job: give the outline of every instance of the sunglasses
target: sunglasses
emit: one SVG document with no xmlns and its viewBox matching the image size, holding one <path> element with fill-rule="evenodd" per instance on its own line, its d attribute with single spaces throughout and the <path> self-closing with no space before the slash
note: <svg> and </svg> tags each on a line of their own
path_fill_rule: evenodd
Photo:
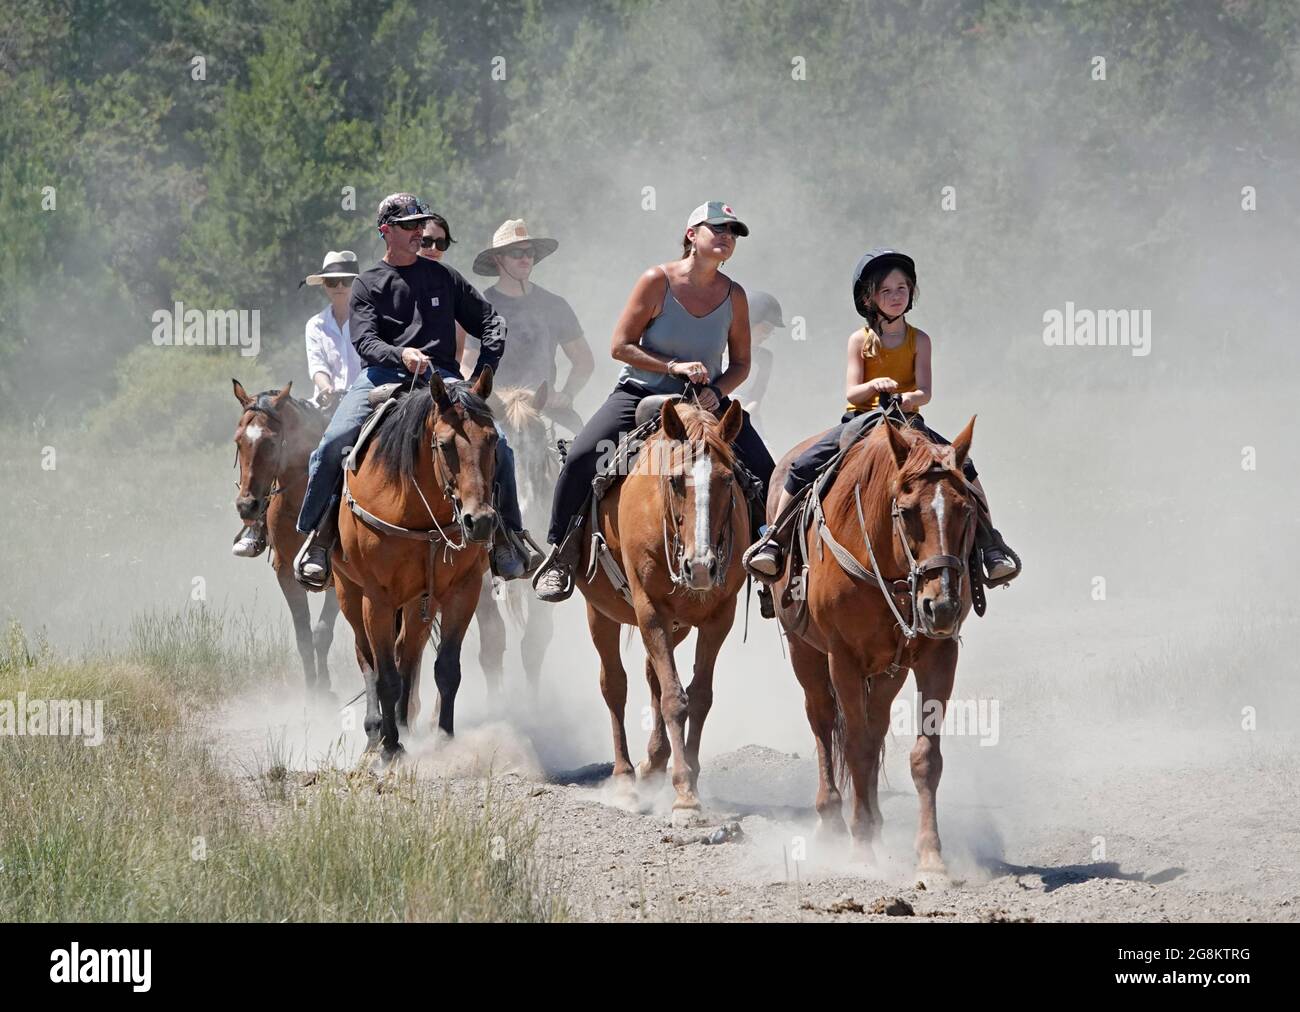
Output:
<svg viewBox="0 0 1300 1012">
<path fill-rule="evenodd" d="M 325 287 L 332 288 L 350 286 L 352 282 L 352 278 L 323 278 Z"/>
<path fill-rule="evenodd" d="M 427 249 L 431 247 L 435 247 L 440 251 L 446 252 L 453 240 L 445 236 L 436 238 L 429 236 L 424 236 L 421 240 L 421 247 Z"/>
<path fill-rule="evenodd" d="M 415 221 L 406 221 L 392 222 L 391 224 L 395 225 L 405 231 L 412 232 L 422 230 L 424 226 L 424 220 L 419 220 Z"/>
<path fill-rule="evenodd" d="M 507 258 L 516 260 L 525 259 L 535 259 L 535 251 L 530 247 L 528 248 L 520 248 L 509 250 L 504 254 Z"/>
<path fill-rule="evenodd" d="M 739 235 L 738 227 L 735 223 L 727 222 L 715 224 L 706 221 L 700 224 L 707 226 L 710 230 L 716 234 L 729 234 L 735 236 Z"/>
</svg>

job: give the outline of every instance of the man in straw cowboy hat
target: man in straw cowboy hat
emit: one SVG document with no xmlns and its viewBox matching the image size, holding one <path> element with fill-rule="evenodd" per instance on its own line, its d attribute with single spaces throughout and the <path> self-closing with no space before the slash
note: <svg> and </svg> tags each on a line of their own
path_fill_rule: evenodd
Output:
<svg viewBox="0 0 1300 1012">
<path fill-rule="evenodd" d="M 573 408 L 573 400 L 594 373 L 594 357 L 574 311 L 565 299 L 530 280 L 534 266 L 557 249 L 559 243 L 555 239 L 531 236 L 523 219 L 510 219 L 495 231 L 491 245 L 477 255 L 472 268 L 476 274 L 499 279 L 483 293 L 506 320 L 510 335 L 511 354 L 495 378 L 498 386 L 525 386 L 536 388 L 546 381 L 551 389 L 543 411 L 575 433 L 581 429 L 582 421 Z M 556 349 L 563 351 L 571 366 L 563 389 L 556 389 Z"/>
<path fill-rule="evenodd" d="M 320 271 L 307 277 L 299 284 L 319 287 L 330 303 L 306 322 L 305 337 L 308 372 L 316 389 L 311 402 L 325 412 L 331 412 L 363 366 L 350 340 L 349 319 L 349 303 L 352 282 L 359 274 L 357 255 L 351 250 L 331 251 L 326 254 Z M 260 556 L 267 546 L 265 514 L 241 529 L 232 549 L 233 555 L 250 558 Z"/>
<path fill-rule="evenodd" d="M 434 369 L 447 381 L 462 381 L 456 354 L 455 325 L 458 321 L 480 346 L 475 375 L 489 366 L 496 368 L 505 350 L 505 323 L 497 312 L 457 271 L 441 263 L 418 256 L 424 223 L 432 217 L 427 207 L 411 193 L 391 193 L 379 203 L 376 225 L 387 246 L 382 259 L 354 280 L 350 302 L 350 338 L 365 367 L 344 396 L 310 461 L 308 486 L 297 523 L 298 532 L 310 535 L 295 563 L 295 576 L 307 587 L 319 590 L 329 580 L 329 557 L 336 535 L 344 450 L 354 443 L 369 412 L 368 398 L 371 390 L 389 382 L 425 384 Z M 516 536 L 497 538 L 492 553 L 492 566 L 504 580 L 524 577 L 540 563 L 540 555 L 528 549 L 523 533 L 515 482 L 513 456 L 499 425 L 495 477 L 500 494 L 497 506 L 501 522 Z"/>
</svg>

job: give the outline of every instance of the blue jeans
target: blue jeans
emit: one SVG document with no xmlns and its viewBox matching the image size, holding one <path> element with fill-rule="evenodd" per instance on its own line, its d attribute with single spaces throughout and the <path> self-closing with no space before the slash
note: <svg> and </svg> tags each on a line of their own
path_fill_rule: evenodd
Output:
<svg viewBox="0 0 1300 1012">
<path fill-rule="evenodd" d="M 307 488 L 296 527 L 304 535 L 316 529 L 329 510 L 337 510 L 341 491 L 344 450 L 354 444 L 370 411 L 368 397 L 371 390 L 378 386 L 393 382 L 409 384 L 411 376 L 407 371 L 381 366 L 369 366 L 362 371 L 343 397 L 309 462 Z M 498 492 L 496 507 L 503 523 L 512 531 L 520 531 L 523 526 L 518 500 L 513 454 L 502 428 L 497 422 L 496 472 L 494 477 Z M 461 381 L 462 377 L 449 371 L 438 370 L 444 380 Z"/>
</svg>

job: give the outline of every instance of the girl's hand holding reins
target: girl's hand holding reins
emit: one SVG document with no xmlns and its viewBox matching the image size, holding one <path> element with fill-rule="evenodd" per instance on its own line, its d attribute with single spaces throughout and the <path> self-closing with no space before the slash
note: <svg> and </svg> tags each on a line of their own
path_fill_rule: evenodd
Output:
<svg viewBox="0 0 1300 1012">
<path fill-rule="evenodd" d="M 898 382 L 888 377 L 882 377 L 869 381 L 874 394 L 879 395 L 893 393 L 897 391 L 899 386 Z"/>
</svg>

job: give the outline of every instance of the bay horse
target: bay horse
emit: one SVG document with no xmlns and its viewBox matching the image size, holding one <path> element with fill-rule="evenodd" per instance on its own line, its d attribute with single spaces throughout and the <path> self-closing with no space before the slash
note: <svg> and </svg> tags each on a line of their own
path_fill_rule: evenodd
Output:
<svg viewBox="0 0 1300 1012">
<path fill-rule="evenodd" d="M 355 632 L 358 659 L 365 680 L 367 752 L 382 749 L 376 765 L 387 766 L 404 751 L 399 737 L 418 713 L 418 683 L 422 650 L 435 621 L 439 624 L 434 676 L 439 695 L 437 728 L 453 735 L 455 697 L 461 680 L 460 649 L 488 565 L 487 546 L 497 521 L 492 501 L 497 433 L 487 398 L 491 391 L 492 371 L 489 366 L 474 381 L 446 384 L 434 373 L 429 386 L 407 394 L 385 417 L 354 474 L 346 472 L 336 543 L 332 556 L 334 581 L 342 611 Z"/>
<path fill-rule="evenodd" d="M 700 819 L 698 784 L 701 731 L 712 704 L 714 665 L 734 619 L 738 592 L 746 579 L 740 560 L 750 534 L 750 509 L 734 474 L 735 458 L 730 445 L 743 427 L 742 405 L 733 401 L 720 420 L 707 411 L 670 398 L 661 405 L 659 430 L 647 440 L 631 472 L 600 499 L 594 529 L 587 528 L 580 573 L 593 573 L 593 579 L 576 578 L 586 599 L 589 629 L 600 659 L 600 688 L 610 714 L 615 756 L 613 776 L 624 792 L 635 783 L 637 772 L 647 782 L 662 777 L 672 757 L 673 822 L 685 825 Z M 647 653 L 645 674 L 651 691 L 653 720 L 646 761 L 634 772 L 629 756 L 624 721 L 628 679 L 620 658 L 619 635 L 621 625 L 638 627 Z M 673 651 L 693 628 L 697 631 L 693 678 L 683 689 Z M 602 540 L 610 557 L 591 558 Z M 613 581 L 611 571 L 626 583 L 626 598 Z"/>
<path fill-rule="evenodd" d="M 291 381 L 282 388 L 249 396 L 239 381 L 232 378 L 234 393 L 242 408 L 234 438 L 239 476 L 235 506 L 242 522 L 248 523 L 265 518 L 272 568 L 291 615 L 307 692 L 326 702 L 333 701 L 327 661 L 340 604 L 332 588 L 327 589 L 316 623 L 311 622 L 308 592 L 294 577 L 291 564 L 306 538 L 295 529 L 306 486 L 309 459 L 328 423 L 328 416 L 312 404 L 290 396 Z"/>
<path fill-rule="evenodd" d="M 971 446 L 974 416 L 950 446 L 934 444 L 918 429 L 896 427 L 886 418 L 847 452 L 820 510 L 824 528 L 815 520 L 807 536 L 806 626 L 798 634 L 798 594 L 791 595 L 789 568 L 772 589 L 778 617 L 786 630 L 794 672 L 804 692 L 806 714 L 817 744 L 819 780 L 816 802 L 820 828 L 836 835 L 844 832 L 840 783 L 846 768 L 853 784 L 852 838 L 862 857 L 871 863 L 882 820 L 876 789 L 893 702 L 910 670 L 915 674 L 923 717 L 910 758 L 911 773 L 921 805 L 916 847 L 920 875 L 946 876 L 937 824 L 936 796 L 943 766 L 940 744 L 941 723 L 953 687 L 959 651 L 957 635 L 972 605 L 968 565 L 975 538 L 977 499 L 960 471 Z M 773 520 L 780 489 L 792 460 L 818 437 L 809 438 L 785 455 L 773 475 L 767 511 Z"/>
<path fill-rule="evenodd" d="M 498 582 L 494 596 L 494 582 L 489 572 L 484 578 L 475 614 L 479 629 L 479 660 L 492 698 L 500 696 L 507 639 L 507 614 L 513 626 L 522 629 L 519 645 L 520 658 L 531 695 L 536 698 L 544 656 L 554 634 L 553 608 L 527 593 L 527 581 Z M 518 496 L 525 529 L 544 529 L 548 521 L 549 506 L 559 470 L 559 459 L 554 447 L 554 432 L 542 412 L 549 396 L 549 384 L 545 381 L 537 388 L 509 387 L 494 391 L 489 401 L 515 452 Z"/>
</svg>

